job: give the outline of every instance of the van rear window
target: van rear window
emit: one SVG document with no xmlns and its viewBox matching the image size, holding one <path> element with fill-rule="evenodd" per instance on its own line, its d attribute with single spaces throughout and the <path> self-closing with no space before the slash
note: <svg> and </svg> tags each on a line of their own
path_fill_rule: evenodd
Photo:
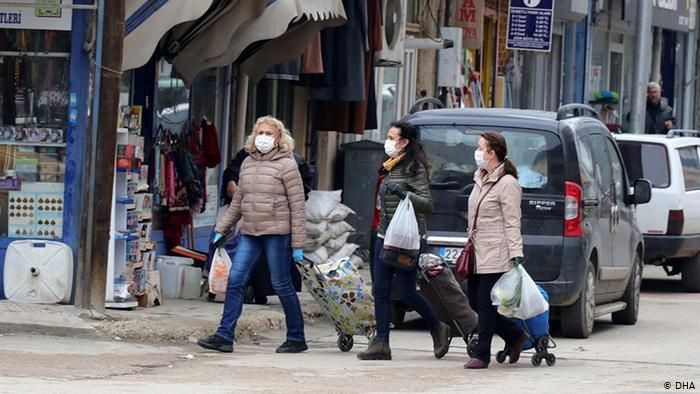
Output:
<svg viewBox="0 0 700 394">
<path fill-rule="evenodd" d="M 524 192 L 558 194 L 563 188 L 563 168 L 561 146 L 558 135 L 546 132 L 526 129 L 504 129 L 450 126 L 421 126 L 421 140 L 429 157 L 432 168 L 432 183 L 446 185 L 442 188 L 457 189 L 473 183 L 473 179 L 477 166 L 474 160 L 474 152 L 477 148 L 481 132 L 489 130 L 498 131 L 505 137 L 508 147 L 508 158 L 512 160 L 518 169 L 519 180 Z M 445 186 L 453 183 L 454 187 Z"/>
<path fill-rule="evenodd" d="M 670 186 L 670 175 L 667 150 L 664 145 L 659 144 L 627 141 L 618 141 L 618 145 L 622 154 L 629 179 L 637 179 L 642 178 L 650 180 L 654 188 L 666 188 Z"/>
</svg>

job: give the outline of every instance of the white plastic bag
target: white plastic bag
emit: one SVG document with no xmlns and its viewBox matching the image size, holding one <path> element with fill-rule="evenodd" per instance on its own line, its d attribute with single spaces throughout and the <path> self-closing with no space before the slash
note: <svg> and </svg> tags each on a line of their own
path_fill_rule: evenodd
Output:
<svg viewBox="0 0 700 394">
<path fill-rule="evenodd" d="M 492 304 L 498 306 L 498 312 L 507 317 L 512 317 L 520 305 L 522 282 L 522 273 L 521 266 L 517 265 L 500 277 L 493 287 L 490 294 Z"/>
<path fill-rule="evenodd" d="M 500 278 L 494 286 L 491 292 L 491 296 L 492 304 L 498 306 L 497 310 L 501 315 L 526 320 L 536 316 L 548 310 L 548 304 L 532 279 L 522 265 L 518 264 Z"/>
<path fill-rule="evenodd" d="M 332 222 L 339 222 L 344 220 L 351 214 L 356 214 L 353 210 L 344 204 L 340 203 L 326 218 Z"/>
<path fill-rule="evenodd" d="M 384 247 L 391 247 L 408 250 L 420 250 L 420 237 L 418 225 L 412 203 L 410 198 L 404 198 L 399 204 L 390 222 L 386 231 L 384 243 Z"/>
<path fill-rule="evenodd" d="M 330 234 L 331 238 L 334 239 L 339 237 L 346 232 L 355 232 L 355 229 L 351 225 L 344 221 L 338 222 L 332 222 L 328 224 L 327 230 Z"/>
<path fill-rule="evenodd" d="M 523 267 L 519 264 L 522 272 L 522 278 L 520 306 L 519 309 L 514 312 L 514 317 L 521 319 L 526 320 L 539 315 L 550 309 L 548 303 L 542 294 L 534 281 Z"/>
<path fill-rule="evenodd" d="M 229 273 L 231 266 L 231 259 L 224 247 L 216 249 L 212 262 L 209 274 L 209 292 L 214 294 L 225 295 L 227 287 Z"/>
</svg>

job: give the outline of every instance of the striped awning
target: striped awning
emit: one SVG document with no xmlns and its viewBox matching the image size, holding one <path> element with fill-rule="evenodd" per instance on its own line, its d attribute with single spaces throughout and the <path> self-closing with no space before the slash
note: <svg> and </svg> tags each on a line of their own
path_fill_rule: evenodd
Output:
<svg viewBox="0 0 700 394">
<path fill-rule="evenodd" d="M 260 78 L 268 68 L 275 64 L 285 62 L 301 55 L 313 37 L 323 28 L 342 25 L 348 20 L 341 0 L 235 0 L 229 2 L 228 7 L 211 18 L 203 17 L 189 29 L 189 34 L 176 37 L 164 44 L 169 59 L 188 84 L 192 82 L 199 72 L 210 68 L 224 66 L 240 60 L 242 70 L 254 80 Z M 239 59 L 246 49 L 255 43 L 259 46 L 247 56 L 245 60 Z"/>
<path fill-rule="evenodd" d="M 122 68 L 125 70 L 137 68 L 147 63 L 164 34 L 173 27 L 181 23 L 197 19 L 204 15 L 214 0 L 125 0 L 125 32 Z"/>
</svg>

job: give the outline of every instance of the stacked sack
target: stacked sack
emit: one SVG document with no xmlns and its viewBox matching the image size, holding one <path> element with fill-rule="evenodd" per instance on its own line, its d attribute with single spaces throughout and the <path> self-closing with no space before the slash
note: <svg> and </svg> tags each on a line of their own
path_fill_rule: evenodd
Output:
<svg viewBox="0 0 700 394">
<path fill-rule="evenodd" d="M 346 242 L 355 229 L 345 221 L 348 216 L 355 213 L 352 209 L 341 203 L 342 190 L 330 191 L 321 191 L 313 190 L 309 194 L 306 204 L 306 238 L 304 250 L 306 257 L 316 264 L 322 264 L 331 261 L 339 261 L 344 258 L 350 258 L 358 269 L 362 267 L 362 259 L 353 255 L 358 245 Z"/>
</svg>

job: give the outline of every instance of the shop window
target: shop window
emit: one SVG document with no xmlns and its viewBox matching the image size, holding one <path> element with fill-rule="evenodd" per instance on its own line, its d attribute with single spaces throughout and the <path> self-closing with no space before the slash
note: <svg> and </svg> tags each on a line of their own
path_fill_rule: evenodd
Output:
<svg viewBox="0 0 700 394">
<path fill-rule="evenodd" d="M 190 112 L 190 104 L 189 103 L 190 91 L 170 63 L 163 59 L 161 59 L 158 64 L 157 74 L 158 74 L 155 105 L 156 113 L 155 127 L 161 126 L 175 133 L 179 133 L 188 120 Z"/>
<path fill-rule="evenodd" d="M 70 51 L 70 31 L 12 30 L 0 30 L 0 85 L 2 89 L 0 96 L 0 174 L 0 237 L 61 239 L 63 223 L 65 159 L 65 136 L 68 119 Z"/>
</svg>

